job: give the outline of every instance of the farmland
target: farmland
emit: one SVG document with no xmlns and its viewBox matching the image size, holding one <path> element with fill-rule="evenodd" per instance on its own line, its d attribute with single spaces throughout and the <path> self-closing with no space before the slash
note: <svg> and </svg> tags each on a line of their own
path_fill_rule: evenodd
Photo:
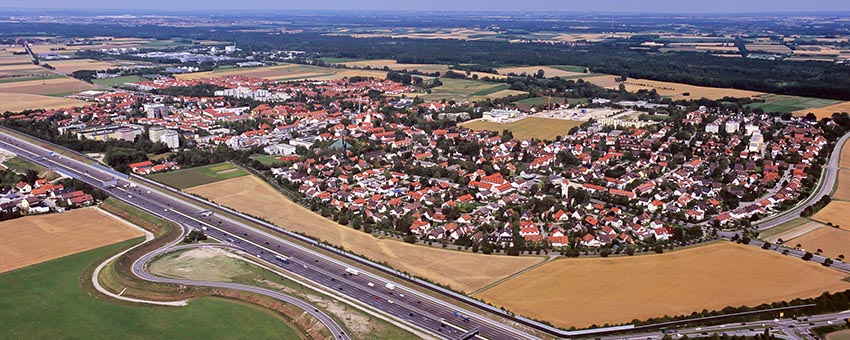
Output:
<svg viewBox="0 0 850 340">
<path fill-rule="evenodd" d="M 835 332 L 827 334 L 826 337 L 827 340 L 850 340 L 850 330 L 843 330 L 841 331 Z"/>
<path fill-rule="evenodd" d="M 337 79 L 345 77 L 361 76 L 370 77 L 383 78 L 387 75 L 385 71 L 371 70 L 352 70 L 296 64 L 280 64 L 280 65 L 261 67 L 247 68 L 230 68 L 213 70 L 213 71 L 189 73 L 177 75 L 177 79 L 194 79 L 234 75 L 263 78 L 271 80 L 287 81 L 298 80 L 320 80 Z"/>
<path fill-rule="evenodd" d="M 825 207 L 812 216 L 813 219 L 826 223 L 830 222 L 834 225 L 838 225 L 844 228 L 850 228 L 850 214 L 846 213 L 850 210 L 850 202 L 834 200 Z"/>
<path fill-rule="evenodd" d="M 151 179 L 173 187 L 182 189 L 238 177 L 246 175 L 247 172 L 228 163 L 219 163 L 210 165 L 178 170 L 157 174 L 152 174 L 147 177 Z"/>
<path fill-rule="evenodd" d="M 585 75 L 584 68 L 572 66 L 523 66 L 519 67 L 500 68 L 496 70 L 501 74 L 505 75 L 512 73 L 519 75 L 523 74 L 532 75 L 536 74 L 540 70 L 544 70 L 544 77 L 551 77 L 572 78 L 572 77 Z"/>
<path fill-rule="evenodd" d="M 443 85 L 432 88 L 431 94 L 418 94 L 428 101 L 438 101 L 443 99 L 459 101 L 472 100 L 486 98 L 497 98 L 516 94 L 525 93 L 524 92 L 507 89 L 507 85 L 502 83 L 493 83 L 480 81 L 461 79 L 444 78 L 440 79 Z"/>
<path fill-rule="evenodd" d="M 554 97 L 548 98 L 550 97 L 534 97 L 514 102 L 517 107 L 523 110 L 527 110 L 534 106 L 544 107 L 551 102 L 552 105 L 557 104 L 564 104 L 565 102 L 571 105 L 574 104 L 587 103 L 587 98 L 574 98 Z"/>
<path fill-rule="evenodd" d="M 765 94 L 761 92 L 724 88 L 698 86 L 685 84 L 641 79 L 629 78 L 624 83 L 627 91 L 636 92 L 642 89 L 650 91 L 655 90 L 660 96 L 669 97 L 674 100 L 687 99 L 698 99 L 703 97 L 714 100 L 726 97 L 752 97 Z M 612 89 L 617 89 L 620 83 L 615 80 L 616 76 L 611 75 L 601 76 L 585 78 L 584 80 L 600 86 Z"/>
<path fill-rule="evenodd" d="M 143 82 L 147 80 L 138 76 L 123 76 L 121 77 L 110 78 L 104 79 L 94 79 L 93 82 L 99 85 L 106 86 L 119 87 L 125 83 Z"/>
<path fill-rule="evenodd" d="M 558 136 L 566 135 L 572 127 L 578 126 L 582 123 L 578 121 L 533 117 L 529 117 L 515 122 L 505 124 L 480 120 L 475 120 L 463 123 L 462 126 L 475 130 L 484 130 L 495 131 L 500 133 L 506 129 L 511 131 L 516 139 L 529 139 L 533 138 L 551 140 Z"/>
<path fill-rule="evenodd" d="M 370 67 L 373 69 L 380 69 L 387 68 L 393 70 L 406 70 L 411 71 L 415 70 L 427 73 L 438 72 L 443 73 L 449 70 L 448 65 L 438 64 L 399 64 L 396 60 L 386 59 L 379 59 L 377 60 L 366 60 L 342 62 L 340 63 L 346 66 L 353 68 L 361 68 Z"/>
<path fill-rule="evenodd" d="M 298 335 L 279 318 L 263 309 L 215 298 L 200 298 L 181 308 L 142 308 L 94 298 L 80 286 L 81 274 L 98 259 L 139 241 L 139 239 L 100 248 L 6 273 L 0 275 L 0 284 L 3 288 L 3 298 L 0 302 L 0 324 L 4 325 L 0 330 L 0 338 L 11 339 L 48 339 L 71 338 L 126 339 L 195 339 L 216 338 L 299 339 Z M 249 323 L 253 327 L 243 327 Z"/>
<path fill-rule="evenodd" d="M 0 92 L 0 112 L 19 112 L 28 109 L 48 109 L 67 108 L 84 105 L 86 103 L 80 100 L 57 97 L 53 97 L 29 94 L 11 93 L 6 93 Z"/>
<path fill-rule="evenodd" d="M 791 112 L 804 111 L 808 112 L 813 108 L 818 108 L 832 105 L 841 102 L 834 100 L 794 96 L 770 94 L 767 94 L 760 97 L 766 101 L 762 103 L 754 103 L 749 105 L 749 107 L 754 109 L 759 108 L 766 112 Z"/>
<path fill-rule="evenodd" d="M 379 239 L 369 234 L 340 225 L 317 214 L 287 199 L 260 179 L 253 176 L 246 176 L 187 189 L 187 192 L 208 198 L 218 203 L 249 214 L 263 218 L 288 229 L 315 237 L 367 257 L 373 260 L 385 262 L 397 269 L 435 281 L 461 291 L 473 291 L 542 261 L 542 258 L 526 257 L 502 257 L 441 249 L 410 244 L 391 239 Z"/>
<path fill-rule="evenodd" d="M 850 169 L 839 169 L 838 182 L 835 191 L 832 196 L 833 199 L 848 201 L 850 201 Z M 847 148 L 845 145 L 845 149 Z"/>
<path fill-rule="evenodd" d="M 550 322 L 559 327 L 585 327 L 594 324 L 621 323 L 665 315 L 689 314 L 694 311 L 722 309 L 727 306 L 753 305 L 802 297 L 814 297 L 825 291 L 838 291 L 850 288 L 850 282 L 843 281 L 846 275 L 812 263 L 751 247 L 729 243 L 718 243 L 683 250 L 671 253 L 614 258 L 564 259 L 549 262 L 476 295 L 498 307 L 504 307 L 514 312 Z"/>
<path fill-rule="evenodd" d="M 0 272 L 4 272 L 57 258 L 100 247 L 140 236 L 141 232 L 105 214 L 94 208 L 85 208 L 68 211 L 60 214 L 53 214 L 29 216 L 7 221 L 0 222 L 0 226 L 3 236 L 0 240 L 0 256 L 3 260 L 0 264 Z"/>
<path fill-rule="evenodd" d="M 806 115 L 810 112 L 814 114 L 819 119 L 830 117 L 836 112 L 850 112 L 850 100 L 845 102 L 835 102 L 834 104 L 821 106 L 816 106 L 808 108 L 803 108 L 793 112 L 795 113 L 793 114 L 802 116 Z"/>
<path fill-rule="evenodd" d="M 59 78 L 43 80 L 35 80 L 23 81 L 0 83 L 0 92 L 7 93 L 20 93 L 46 95 L 52 95 L 75 92 L 79 92 L 95 88 L 95 86 L 91 84 L 75 79 L 62 77 L 64 78 Z"/>
<path fill-rule="evenodd" d="M 824 226 L 786 242 L 787 245 L 793 245 L 800 244 L 802 248 L 814 253 L 817 249 L 823 250 L 822 255 L 834 258 L 839 255 L 850 256 L 850 232 L 846 229 L 840 229 L 832 227 Z"/>
<path fill-rule="evenodd" d="M 39 75 L 50 74 L 50 71 L 43 67 L 32 64 L 27 58 L 27 61 L 22 63 L 16 64 L 0 64 L 0 77 L 25 77 Z"/>
<path fill-rule="evenodd" d="M 65 60 L 47 61 L 50 65 L 56 68 L 56 71 L 65 74 L 69 74 L 78 70 L 103 70 L 120 67 L 120 64 L 86 59 L 72 59 L 70 60 Z"/>
</svg>

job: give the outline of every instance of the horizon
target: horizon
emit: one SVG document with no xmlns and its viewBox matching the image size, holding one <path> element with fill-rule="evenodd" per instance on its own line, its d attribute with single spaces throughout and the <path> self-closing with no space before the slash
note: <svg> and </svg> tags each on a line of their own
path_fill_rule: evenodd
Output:
<svg viewBox="0 0 850 340">
<path fill-rule="evenodd" d="M 775 1 L 759 0 L 742 2 L 733 0 L 723 0 L 695 2 L 691 1 L 683 2 L 672 0 L 657 0 L 650 3 L 638 3 L 626 0 L 598 0 L 591 4 L 562 1 L 557 2 L 538 0 L 530 0 L 518 5 L 515 1 L 498 0 L 494 1 L 474 0 L 461 3 L 445 0 L 437 0 L 427 3 L 403 1 L 365 0 L 353 5 L 345 0 L 332 0 L 306 4 L 279 3 L 262 0 L 245 0 L 237 4 L 227 1 L 182 2 L 178 5 L 167 1 L 155 0 L 140 2 L 95 0 L 73 5 L 65 1 L 49 0 L 36 2 L 21 0 L 6 0 L 0 10 L 33 11 L 64 11 L 111 12 L 184 13 L 188 11 L 203 13 L 226 10 L 241 13 L 280 11 L 337 12 L 424 12 L 441 13 L 462 12 L 497 13 L 505 12 L 528 13 L 536 12 L 563 13 L 571 13 L 660 14 L 797 14 L 833 12 L 837 15 L 850 13 L 850 2 L 839 2 L 824 0 L 811 0 L 804 3 L 793 0 L 779 0 Z"/>
</svg>

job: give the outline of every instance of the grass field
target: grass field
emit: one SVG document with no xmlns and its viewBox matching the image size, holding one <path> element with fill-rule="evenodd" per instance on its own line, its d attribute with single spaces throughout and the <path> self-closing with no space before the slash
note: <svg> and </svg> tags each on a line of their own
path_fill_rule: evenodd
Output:
<svg viewBox="0 0 850 340">
<path fill-rule="evenodd" d="M 317 214 L 287 199 L 259 178 L 251 176 L 237 178 L 187 189 L 189 193 L 197 194 L 234 209 L 256 216 L 261 217 L 287 229 L 313 236 L 377 261 L 385 262 L 394 268 L 444 284 L 458 290 L 471 292 L 537 263 L 543 259 L 532 257 L 512 257 L 476 254 L 409 244 L 401 241 L 388 239 L 378 239 L 369 234 L 340 225 Z"/>
<path fill-rule="evenodd" d="M 821 223 L 804 218 L 797 218 L 771 228 L 760 233 L 759 237 L 769 242 L 774 243 L 781 239 L 786 243 L 790 240 L 797 237 L 825 226 Z"/>
<path fill-rule="evenodd" d="M 114 87 L 123 85 L 125 83 L 137 82 L 141 82 L 146 81 L 146 79 L 138 76 L 123 76 L 119 77 L 104 79 L 96 79 L 92 81 L 96 84 L 106 86 L 110 86 Z"/>
<path fill-rule="evenodd" d="M 830 117 L 836 112 L 850 112 L 850 101 L 843 102 L 837 102 L 833 104 L 829 105 L 807 108 L 800 109 L 794 112 L 795 115 L 805 116 L 810 112 L 815 114 L 818 119 Z"/>
<path fill-rule="evenodd" d="M 674 100 L 687 99 L 699 99 L 703 97 L 714 100 L 729 96 L 730 97 L 751 97 L 765 94 L 761 92 L 725 88 L 707 87 L 676 83 L 633 78 L 628 78 L 625 83 L 626 91 L 635 92 L 642 89 L 650 91 L 654 89 L 660 96 L 669 97 Z M 611 75 L 585 78 L 584 80 L 600 86 L 612 89 L 618 89 L 620 83 L 615 81 L 615 76 Z"/>
<path fill-rule="evenodd" d="M 17 156 L 15 156 L 3 162 L 3 166 L 18 172 L 20 173 L 24 173 L 29 170 L 33 170 L 37 172 L 41 177 L 45 177 L 49 180 L 57 179 L 59 175 L 42 166 L 35 164 Z"/>
<path fill-rule="evenodd" d="M 843 330 L 841 331 L 835 332 L 827 334 L 826 337 L 827 340 L 850 340 L 850 330 Z"/>
<path fill-rule="evenodd" d="M 554 66 L 526 66 L 502 68 L 496 69 L 500 74 L 505 75 L 512 73 L 519 75 L 524 73 L 527 75 L 535 75 L 540 70 L 544 70 L 544 77 L 550 78 L 557 77 L 565 78 L 583 75 L 586 68 L 574 66 L 562 66 L 556 65 Z"/>
<path fill-rule="evenodd" d="M 43 80 L 35 80 L 23 81 L 0 83 L 0 92 L 7 93 L 23 93 L 28 94 L 51 95 L 71 92 L 75 93 L 95 88 L 94 85 L 72 78 L 63 77 Z"/>
<path fill-rule="evenodd" d="M 820 221 L 824 223 L 830 222 L 834 225 L 838 225 L 846 229 L 850 229 L 850 212 L 850 202 L 834 200 L 825 207 L 812 216 L 813 219 Z"/>
<path fill-rule="evenodd" d="M 51 74 L 42 75 L 27 77 L 0 78 L 0 83 L 10 83 L 28 81 L 33 81 L 53 79 L 65 78 L 61 75 Z"/>
<path fill-rule="evenodd" d="M 245 171 L 226 162 L 203 166 L 149 175 L 148 178 L 173 187 L 182 189 L 234 178 L 247 175 Z"/>
<path fill-rule="evenodd" d="M 513 134 L 514 138 L 522 140 L 534 138 L 552 140 L 557 136 L 567 135 L 570 129 L 575 126 L 579 126 L 582 122 L 569 120 L 556 119 L 533 117 L 529 117 L 518 121 L 506 124 L 501 123 L 489 122 L 481 120 L 474 120 L 462 123 L 461 126 L 475 130 L 484 130 L 495 131 L 500 133 L 506 129 L 510 130 Z"/>
<path fill-rule="evenodd" d="M 296 282 L 258 266 L 251 258 L 246 259 L 222 248 L 196 248 L 168 253 L 153 260 L 149 266 L 151 272 L 167 277 L 209 281 L 230 282 L 262 287 L 279 291 L 305 300 L 329 313 L 346 326 L 355 339 L 384 339 L 388 340 L 407 339 L 417 339 L 414 335 L 377 318 L 373 318 L 366 314 L 327 296 L 320 295 Z"/>
<path fill-rule="evenodd" d="M 840 103 L 840 101 L 834 100 L 805 97 L 790 96 L 786 95 L 767 94 L 760 97 L 766 101 L 763 103 L 754 103 L 747 106 L 754 109 L 759 108 L 766 112 L 789 112 L 806 111 L 806 113 L 812 110 L 808 109 L 818 108 Z"/>
<path fill-rule="evenodd" d="M 0 339 L 56 339 L 65 338 L 114 339 L 201 339 L 224 338 L 277 339 L 299 339 L 300 337 L 277 316 L 255 307 L 213 298 L 203 298 L 192 301 L 188 306 L 180 308 L 165 308 L 135 307 L 97 299 L 89 295 L 81 286 L 81 273 L 96 260 L 125 246 L 139 242 L 138 239 L 89 251 L 6 273 L 0 275 L 0 285 L 3 289 L 3 296 L 0 302 Z"/>
<path fill-rule="evenodd" d="M 841 254 L 850 258 L 850 232 L 846 229 L 840 229 L 832 227 L 824 226 L 813 231 L 806 233 L 799 237 L 793 239 L 785 244 L 794 246 L 799 243 L 802 248 L 814 253 L 818 249 L 823 249 L 822 255 L 834 258 Z"/>
<path fill-rule="evenodd" d="M 546 97 L 534 97 L 514 102 L 517 106 L 519 108 L 523 110 L 528 110 L 534 106 L 543 107 L 545 108 L 550 101 L 550 98 Z M 555 97 L 551 97 L 551 104 L 564 104 L 566 100 L 567 104 L 587 103 L 587 98 L 573 98 Z"/>
<path fill-rule="evenodd" d="M 386 78 L 386 72 L 374 70 L 353 70 L 297 64 L 282 64 L 272 66 L 245 68 L 233 68 L 219 69 L 211 71 L 181 74 L 176 76 L 179 79 L 194 79 L 234 75 L 263 78 L 271 80 L 285 81 L 304 80 L 322 80 L 339 79 L 344 77 L 363 76 L 367 77 Z"/>
<path fill-rule="evenodd" d="M 523 93 L 519 91 L 507 90 L 506 84 L 500 83 L 495 83 L 463 79 L 445 78 L 441 78 L 442 85 L 431 89 L 433 93 L 427 94 L 418 94 L 428 101 L 438 101 L 442 99 L 460 101 L 471 100 L 475 97 L 484 97 L 490 95 L 499 93 L 503 96 L 514 94 Z"/>
<path fill-rule="evenodd" d="M 665 254 L 613 258 L 565 259 L 552 261 L 493 287 L 475 296 L 520 314 L 551 322 L 560 327 L 585 327 L 593 324 L 620 323 L 666 315 L 689 314 L 694 311 L 722 309 L 727 306 L 754 305 L 769 302 L 816 296 L 825 291 L 838 291 L 850 288 L 850 282 L 843 281 L 846 275 L 819 265 L 752 247 L 729 243 L 718 243 Z"/>
<path fill-rule="evenodd" d="M 95 208 L 82 208 L 55 214 L 36 215 L 0 222 L 0 228 L 3 236 L 0 240 L 0 272 L 5 272 L 38 263 L 88 250 L 136 237 L 141 236 L 141 232 L 101 212 Z"/>
</svg>

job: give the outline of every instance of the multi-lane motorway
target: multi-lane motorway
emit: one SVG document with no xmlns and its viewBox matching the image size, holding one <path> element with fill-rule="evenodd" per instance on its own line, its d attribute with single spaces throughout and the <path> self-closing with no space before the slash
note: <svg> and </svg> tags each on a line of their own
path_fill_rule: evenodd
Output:
<svg viewBox="0 0 850 340">
<path fill-rule="evenodd" d="M 78 179 L 103 190 L 112 196 L 162 218 L 171 220 L 186 228 L 201 229 L 205 227 L 207 236 L 236 245 L 243 251 L 278 267 L 379 310 L 403 322 L 442 338 L 457 339 L 472 330 L 477 330 L 480 337 L 492 339 L 538 339 L 534 335 L 503 323 L 498 322 L 461 307 L 395 282 L 391 290 L 387 286 L 388 280 L 361 267 L 356 267 L 324 254 L 326 250 L 289 241 L 265 231 L 250 227 L 243 223 L 217 214 L 201 217 L 198 213 L 209 209 L 164 193 L 160 188 L 138 181 L 129 180 L 99 166 L 84 163 L 69 157 L 54 154 L 48 149 L 2 134 L 0 138 L 0 146 L 24 158 Z M 144 262 L 140 261 L 134 265 L 134 273 L 147 279 L 153 279 L 144 269 Z M 117 188 L 109 188 L 103 184 L 116 179 Z M 349 268 L 356 269 L 357 276 L 345 271 Z M 277 260 L 277 256 L 284 258 L 286 262 Z"/>
<path fill-rule="evenodd" d="M 229 244 L 282 270 L 294 274 L 389 315 L 397 320 L 441 338 L 458 339 L 472 331 L 478 332 L 477 338 L 502 339 L 538 339 L 535 335 L 506 323 L 499 322 L 472 311 L 463 302 L 451 303 L 409 287 L 412 283 L 433 291 L 436 290 L 401 274 L 375 269 L 381 266 L 353 265 L 328 255 L 339 250 L 309 242 L 292 241 L 272 232 L 287 232 L 280 228 L 198 198 L 173 191 L 143 180 L 132 179 L 105 168 L 56 154 L 45 148 L 13 137 L 0 131 L 0 146 L 24 158 L 81 180 L 103 190 L 112 196 L 155 215 L 178 223 L 186 230 L 203 228 L 208 236 Z M 501 316 L 555 337 L 593 336 L 616 330 L 612 329 L 585 332 L 565 331 L 505 315 Z M 151 275 L 145 271 L 144 264 L 159 252 L 153 252 L 133 264 L 134 273 L 147 280 L 165 282 L 169 280 Z M 316 310 L 312 314 L 325 323 L 337 339 L 348 339 L 343 330 L 324 314 Z M 227 210 L 232 217 L 215 214 L 207 216 L 199 214 L 212 208 Z M 391 282 L 374 272 L 396 276 L 397 280 Z M 661 337 L 658 331 L 640 334 L 646 337 Z M 104 186 L 111 180 L 117 180 L 115 188 Z M 339 256 L 351 259 L 357 259 L 352 255 L 339 252 Z M 214 286 L 222 283 L 194 282 L 201 285 Z M 264 226 L 267 230 L 249 226 L 251 224 Z M 458 297 L 443 293 L 446 297 L 458 299 Z M 245 287 L 223 287 L 238 289 Z M 472 303 L 476 308 L 483 306 Z M 363 264 L 369 261 L 359 259 Z M 299 307 L 311 308 L 307 305 Z"/>
</svg>

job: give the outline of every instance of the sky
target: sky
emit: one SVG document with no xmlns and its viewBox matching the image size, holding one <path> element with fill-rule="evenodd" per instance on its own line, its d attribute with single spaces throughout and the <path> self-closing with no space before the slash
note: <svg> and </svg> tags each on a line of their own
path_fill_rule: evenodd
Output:
<svg viewBox="0 0 850 340">
<path fill-rule="evenodd" d="M 829 12 L 833 11 L 850 12 L 850 0 L 412 0 L 315 0 L 309 1 L 271 0 L 95 0 L 4 0 L 0 4 L 0 16 L 3 8 L 108 9 L 171 11 L 202 10 L 396 10 L 406 10 L 473 11 L 478 10 L 495 11 L 565 11 L 588 12 L 614 12 L 715 13 L 772 12 Z"/>
</svg>

